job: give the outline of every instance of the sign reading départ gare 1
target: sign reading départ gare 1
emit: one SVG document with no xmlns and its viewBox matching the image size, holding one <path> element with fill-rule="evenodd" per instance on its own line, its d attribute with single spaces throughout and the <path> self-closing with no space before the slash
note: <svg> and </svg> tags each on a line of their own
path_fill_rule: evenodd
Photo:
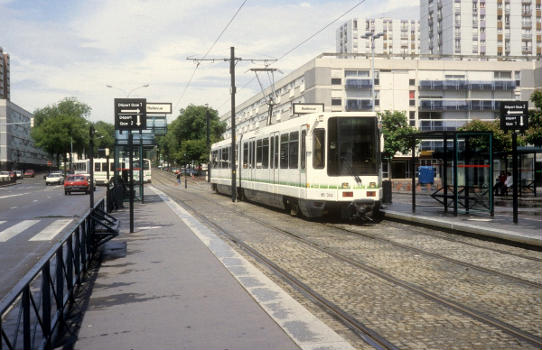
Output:
<svg viewBox="0 0 542 350">
<path fill-rule="evenodd" d="M 115 122 L 115 130 L 142 130 L 146 128 L 146 99 L 136 98 L 114 98 Z"/>
</svg>

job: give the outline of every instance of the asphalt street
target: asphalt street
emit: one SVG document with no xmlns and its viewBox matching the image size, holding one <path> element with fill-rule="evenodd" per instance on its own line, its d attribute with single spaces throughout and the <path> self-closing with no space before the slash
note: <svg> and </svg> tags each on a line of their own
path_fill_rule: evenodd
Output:
<svg viewBox="0 0 542 350">
<path fill-rule="evenodd" d="M 34 178 L 26 178 L 18 181 L 17 185 L 0 188 L 0 300 L 4 297 L 7 293 L 62 236 L 76 225 L 79 220 L 89 208 L 89 195 L 81 194 L 64 195 L 63 185 L 46 186 L 42 176 L 38 175 Z M 105 188 L 99 186 L 94 194 L 96 202 L 105 196 Z"/>
</svg>

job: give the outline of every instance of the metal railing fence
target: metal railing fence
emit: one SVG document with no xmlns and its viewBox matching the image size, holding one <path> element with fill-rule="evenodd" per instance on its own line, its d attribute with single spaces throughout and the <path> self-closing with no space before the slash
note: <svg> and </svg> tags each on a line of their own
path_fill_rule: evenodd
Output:
<svg viewBox="0 0 542 350">
<path fill-rule="evenodd" d="M 64 236 L 62 240 L 55 244 L 39 261 L 11 290 L 0 302 L 0 350 L 33 349 L 51 349 L 55 347 L 56 337 L 61 336 L 69 327 L 65 321 L 65 317 L 74 301 L 76 289 L 84 280 L 90 263 L 96 258 L 98 243 L 94 235 L 97 223 L 91 218 L 91 214 L 97 210 L 104 211 L 105 207 L 103 199 L 97 203 L 93 209 L 86 212 L 84 216 L 69 233 Z"/>
</svg>

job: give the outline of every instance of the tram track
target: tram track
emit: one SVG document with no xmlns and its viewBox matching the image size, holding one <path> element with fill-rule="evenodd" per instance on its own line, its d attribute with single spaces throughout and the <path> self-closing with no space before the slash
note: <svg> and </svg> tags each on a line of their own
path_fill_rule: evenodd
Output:
<svg viewBox="0 0 542 350">
<path fill-rule="evenodd" d="M 292 231 L 286 230 L 278 226 L 244 213 L 233 208 L 228 209 L 263 226 L 281 233 L 315 249 L 331 256 L 338 260 L 360 269 L 372 275 L 399 286 L 462 314 L 498 329 L 518 339 L 538 347 L 542 347 L 542 338 L 489 315 L 481 311 L 458 302 L 444 297 L 425 288 L 410 282 L 399 279 L 383 271 L 351 258 L 329 248 L 308 240 Z M 199 214 L 195 208 L 181 201 L 181 205 L 189 208 L 195 215 L 221 232 L 225 230 L 215 223 L 209 221 L 206 217 Z M 252 250 L 251 255 L 257 256 L 262 255 L 249 246 L 240 240 L 234 235 L 227 233 L 226 235 L 233 242 L 241 246 L 248 251 Z M 501 277 L 509 278 L 517 283 L 525 283 L 538 288 L 539 284 L 509 275 L 498 273 Z M 303 283 L 299 280 L 296 289 L 302 288 L 304 294 L 312 295 L 311 300 L 319 300 L 319 294 L 314 291 L 308 291 L 302 287 Z M 495 274 L 495 271 L 467 263 L 461 262 L 463 266 L 468 266 L 487 273 Z M 398 243 L 396 244 L 402 248 L 424 254 L 428 253 L 420 249 L 409 247 Z M 350 328 L 354 327 L 347 316 L 342 322 Z M 274 271 L 280 268 L 270 261 L 264 265 L 271 266 Z M 341 312 L 329 311 L 328 313 L 338 318 Z M 433 258 L 444 258 L 437 254 L 429 253 Z M 205 198 L 199 198 L 217 205 L 218 203 Z M 444 259 L 449 262 L 459 263 L 454 259 Z M 281 276 L 289 276 L 287 271 L 282 271 Z M 350 231 L 339 227 L 333 228 L 348 232 Z M 378 239 L 371 235 L 365 235 L 371 239 Z M 280 277 L 284 280 L 291 281 L 288 277 Z M 357 328 L 356 334 L 362 330 Z M 384 240 L 388 243 L 392 241 Z"/>
</svg>

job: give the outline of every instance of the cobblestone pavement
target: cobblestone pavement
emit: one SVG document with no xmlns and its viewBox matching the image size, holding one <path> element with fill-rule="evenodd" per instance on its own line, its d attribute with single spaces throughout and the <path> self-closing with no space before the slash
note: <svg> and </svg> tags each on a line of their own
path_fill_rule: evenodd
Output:
<svg viewBox="0 0 542 350">
<path fill-rule="evenodd" d="M 474 240 L 465 244 L 455 238 L 451 240 L 446 238 L 449 234 L 431 231 L 431 235 L 424 234 L 423 230 L 411 231 L 410 226 L 384 222 L 376 225 L 348 227 L 363 234 L 350 233 L 321 223 L 301 220 L 270 209 L 244 202 L 232 203 L 228 197 L 212 194 L 206 184 L 190 185 L 188 190 L 177 186 L 169 179 L 166 187 L 158 179 L 158 186 L 174 198 L 184 202 L 233 234 L 343 309 L 399 347 L 408 349 L 527 349 L 537 347 L 519 341 L 503 331 L 479 321 L 338 259 L 321 250 L 312 247 L 243 215 L 239 211 L 296 234 L 329 250 L 339 253 L 406 282 L 416 285 L 451 300 L 461 303 L 523 330 L 539 336 L 542 314 L 540 288 L 507 277 L 469 268 L 447 260 L 411 251 L 385 241 L 372 239 L 366 235 L 388 239 L 423 250 L 439 254 L 531 281 L 540 283 L 540 254 L 513 247 Z M 310 309 L 359 348 L 368 347 L 334 320 L 312 305 Z M 297 298 L 304 299 L 288 287 L 284 287 Z"/>
</svg>

